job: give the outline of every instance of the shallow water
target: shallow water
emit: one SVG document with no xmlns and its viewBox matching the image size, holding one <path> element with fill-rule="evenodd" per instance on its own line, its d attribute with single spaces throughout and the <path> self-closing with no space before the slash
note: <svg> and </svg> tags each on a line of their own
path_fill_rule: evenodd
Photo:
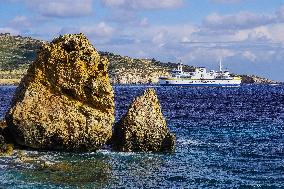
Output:
<svg viewBox="0 0 284 189">
<path fill-rule="evenodd" d="M 284 86 L 247 85 L 240 88 L 198 88 L 176 87 L 155 87 L 165 116 L 171 131 L 177 135 L 177 145 L 176 152 L 172 154 L 132 153 L 120 153 L 103 150 L 97 152 L 76 154 L 70 153 L 26 151 L 16 151 L 12 157 L 0 157 L 0 188 L 123 188 L 234 188 L 284 188 Z M 115 86 L 116 102 L 116 116 L 117 120 L 126 111 L 132 99 L 148 87 L 134 86 Z M 3 118 L 8 107 L 15 89 L 14 87 L 0 87 L 0 118 Z"/>
</svg>

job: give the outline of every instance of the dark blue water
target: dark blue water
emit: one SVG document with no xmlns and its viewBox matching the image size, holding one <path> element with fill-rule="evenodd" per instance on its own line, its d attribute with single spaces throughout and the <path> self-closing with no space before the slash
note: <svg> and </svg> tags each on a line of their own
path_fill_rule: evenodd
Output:
<svg viewBox="0 0 284 189">
<path fill-rule="evenodd" d="M 176 153 L 170 154 L 132 153 L 120 153 L 103 150 L 97 152 L 77 154 L 52 152 L 23 151 L 17 150 L 12 157 L 0 157 L 0 187 L 7 188 L 284 188 L 284 86 L 247 85 L 240 88 L 197 88 L 175 87 L 154 87 L 157 91 L 165 117 L 172 132 L 176 133 L 177 139 Z M 126 110 L 133 98 L 142 92 L 146 87 L 128 86 L 114 86 L 116 97 L 116 117 L 119 118 Z M 0 87 L 0 117 L 3 117 L 7 109 L 15 88 L 11 87 Z"/>
</svg>

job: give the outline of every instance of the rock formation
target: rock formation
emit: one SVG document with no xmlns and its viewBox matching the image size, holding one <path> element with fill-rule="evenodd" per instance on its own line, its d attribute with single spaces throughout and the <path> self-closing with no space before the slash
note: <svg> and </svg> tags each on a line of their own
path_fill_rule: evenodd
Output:
<svg viewBox="0 0 284 189">
<path fill-rule="evenodd" d="M 275 81 L 267 79 L 268 78 L 265 78 L 253 75 L 240 75 L 240 76 L 242 79 L 242 83 L 247 84 L 278 84 L 276 83 L 280 84 L 280 82 Z"/>
<path fill-rule="evenodd" d="M 13 145 L 11 144 L 7 144 L 7 142 L 8 142 L 6 138 L 8 136 L 4 136 L 7 134 L 6 131 L 6 125 L 5 121 L 1 121 L 0 119 L 0 156 L 9 155 L 11 155 L 13 151 Z"/>
<path fill-rule="evenodd" d="M 4 134 L 4 129 L 6 128 L 6 124 L 5 121 L 0 120 L 0 146 L 2 143 L 3 145 L 5 141 Z"/>
<path fill-rule="evenodd" d="M 78 151 L 95 150 L 101 147 L 111 137 L 112 131 L 112 125 L 114 121 L 114 97 L 112 88 L 109 82 L 107 70 L 109 62 L 106 58 L 102 58 L 83 34 L 68 34 L 55 39 L 49 44 L 45 44 L 40 50 L 36 59 L 32 64 L 16 91 L 11 107 L 6 115 L 6 119 L 8 127 L 16 142 L 21 145 L 39 149 L 65 150 Z"/>
<path fill-rule="evenodd" d="M 1 134 L 0 136 L 0 156 L 3 156 L 12 155 L 13 151 L 13 145 L 11 144 L 7 144 L 3 136 Z"/>
<path fill-rule="evenodd" d="M 151 151 L 155 152 L 162 151 L 173 151 L 175 146 L 175 136 L 169 132 L 169 129 L 167 128 L 166 121 L 162 114 L 161 109 L 156 93 L 154 89 L 147 89 L 142 96 L 137 97 L 130 106 L 128 111 L 116 125 L 115 124 L 112 142 L 115 150 L 120 151 Z"/>
</svg>

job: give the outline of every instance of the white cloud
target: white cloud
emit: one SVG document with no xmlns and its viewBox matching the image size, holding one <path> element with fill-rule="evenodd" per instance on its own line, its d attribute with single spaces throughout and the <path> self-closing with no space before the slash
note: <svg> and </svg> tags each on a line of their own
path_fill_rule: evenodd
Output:
<svg viewBox="0 0 284 189">
<path fill-rule="evenodd" d="M 9 23 L 10 26 L 13 27 L 17 28 L 26 27 L 30 27 L 32 24 L 30 20 L 25 16 L 16 16 L 16 17 L 12 19 Z"/>
<path fill-rule="evenodd" d="M 183 38 L 182 36 L 181 43 L 187 43 L 191 42 L 189 38 L 185 36 Z"/>
<path fill-rule="evenodd" d="M 160 47 L 162 47 L 164 44 L 166 39 L 167 31 L 160 31 L 160 32 L 153 36 L 152 41 L 152 42 Z"/>
<path fill-rule="evenodd" d="M 149 26 L 149 23 L 148 18 L 145 17 L 140 20 L 140 24 L 139 25 L 143 27 L 148 26 Z"/>
<path fill-rule="evenodd" d="M 216 32 L 217 31 L 224 31 L 228 32 L 254 28 L 262 26 L 273 25 L 281 23 L 284 23 L 284 5 L 277 10 L 273 13 L 269 14 L 258 14 L 251 12 L 240 12 L 235 14 L 221 15 L 217 13 L 213 13 L 208 15 L 203 21 L 203 23 L 202 27 L 209 29 Z M 218 0 L 219 3 L 220 0 Z"/>
<path fill-rule="evenodd" d="M 62 28 L 60 32 L 59 32 L 60 34 L 71 33 L 83 33 L 89 37 L 91 41 L 95 40 L 99 42 L 99 43 L 104 42 L 108 42 L 111 38 L 115 30 L 115 29 L 106 23 L 105 22 L 101 22 L 95 25 L 82 26 L 74 27 Z"/>
<path fill-rule="evenodd" d="M 284 6 L 280 7 L 276 12 L 276 16 L 277 14 L 278 19 L 283 21 L 284 19 Z"/>
<path fill-rule="evenodd" d="M 267 27 L 263 26 L 259 27 L 258 27 L 251 30 L 248 34 L 248 40 L 253 41 L 257 41 L 261 42 L 264 41 L 268 41 L 272 39 L 271 36 L 270 32 L 268 31 Z"/>
<path fill-rule="evenodd" d="M 282 23 L 278 23 L 280 24 L 276 24 L 269 27 L 267 27 L 267 31 L 268 31 L 271 37 L 271 40 L 274 42 L 281 42 L 284 46 L 284 24 Z"/>
<path fill-rule="evenodd" d="M 242 56 L 253 62 L 255 62 L 257 58 L 255 54 L 250 51 L 244 51 L 242 54 Z"/>
<path fill-rule="evenodd" d="M 146 28 L 144 28 L 143 32 L 142 32 L 137 35 L 142 35 L 146 37 L 154 39 L 151 41 L 157 44 L 160 42 L 160 43 L 164 41 L 165 42 L 174 42 L 178 43 L 182 41 L 185 38 L 190 39 L 192 34 L 198 30 L 199 29 L 195 26 L 190 24 L 184 24 L 179 25 L 168 25 L 170 26 L 163 25 L 159 25 L 153 26 Z"/>
<path fill-rule="evenodd" d="M 98 37 L 111 37 L 112 33 L 113 35 L 114 29 L 115 28 L 113 28 L 104 22 L 100 22 L 100 23 L 94 26 L 85 26 L 80 28 L 80 30 L 84 33 L 88 33 L 86 34 L 92 35 L 92 34 Z"/>
<path fill-rule="evenodd" d="M 32 9 L 35 11 L 39 12 L 41 15 L 49 17 L 73 17 L 90 15 L 92 12 L 92 5 L 93 1 L 91 0 L 47 0 L 49 1 L 43 0 L 25 0 L 26 4 Z"/>
<path fill-rule="evenodd" d="M 230 30 L 243 29 L 252 28 L 269 24 L 277 22 L 277 20 L 276 16 L 272 15 L 260 15 L 249 12 L 240 12 L 240 13 L 229 15 L 220 15 L 217 13 L 213 13 L 209 15 L 204 19 L 203 23 L 205 27 L 215 29 L 221 30 L 225 30 L 229 29 Z"/>
<path fill-rule="evenodd" d="M 13 28 L 5 27 L 0 27 L 0 33 L 9 33 L 13 35 L 19 35 L 20 33 L 21 32 Z"/>
<path fill-rule="evenodd" d="M 243 1 L 245 0 L 210 0 L 211 2 L 216 3 L 227 3 L 231 4 L 234 3 L 238 3 Z"/>
<path fill-rule="evenodd" d="M 112 7 L 116 7 L 121 6 L 126 4 L 126 0 L 101 0 L 101 1 L 105 6 Z"/>
<path fill-rule="evenodd" d="M 184 0 L 158 0 L 160 1 L 154 0 L 101 0 L 101 1 L 105 6 L 115 8 L 136 9 L 134 10 L 149 9 L 161 9 L 176 8 L 180 7 L 184 4 Z"/>
<path fill-rule="evenodd" d="M 18 0 L 2 0 L 1 3 L 13 3 L 18 2 Z"/>
<path fill-rule="evenodd" d="M 220 60 L 221 59 L 223 59 L 234 56 L 237 53 L 233 51 L 233 50 L 221 48 L 210 49 L 204 48 L 200 47 L 202 48 L 190 48 L 187 50 L 191 50 L 186 54 L 184 54 L 183 59 L 189 61 L 187 60 L 194 61 L 199 61 L 206 62 L 206 61 L 210 64 L 214 64 Z"/>
<path fill-rule="evenodd" d="M 273 39 L 271 33 L 268 28 L 272 27 L 270 26 L 260 26 L 255 28 L 250 29 L 240 30 L 236 31 L 232 37 L 235 41 L 242 41 L 259 42 L 268 42 Z"/>
<path fill-rule="evenodd" d="M 138 25 L 139 21 L 139 18 L 136 12 L 132 10 L 124 10 L 116 9 L 118 10 L 113 10 L 109 16 L 108 15 L 107 20 L 111 22 L 115 22 L 121 24 L 134 25 Z"/>
</svg>

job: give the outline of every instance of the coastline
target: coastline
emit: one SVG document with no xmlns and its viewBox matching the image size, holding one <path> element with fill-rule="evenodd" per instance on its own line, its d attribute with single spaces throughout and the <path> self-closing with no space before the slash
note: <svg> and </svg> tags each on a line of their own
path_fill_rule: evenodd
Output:
<svg viewBox="0 0 284 189">
<path fill-rule="evenodd" d="M 20 84 L 21 79 L 0 79 L 0 86 L 18 86 L 19 82 Z"/>
</svg>

